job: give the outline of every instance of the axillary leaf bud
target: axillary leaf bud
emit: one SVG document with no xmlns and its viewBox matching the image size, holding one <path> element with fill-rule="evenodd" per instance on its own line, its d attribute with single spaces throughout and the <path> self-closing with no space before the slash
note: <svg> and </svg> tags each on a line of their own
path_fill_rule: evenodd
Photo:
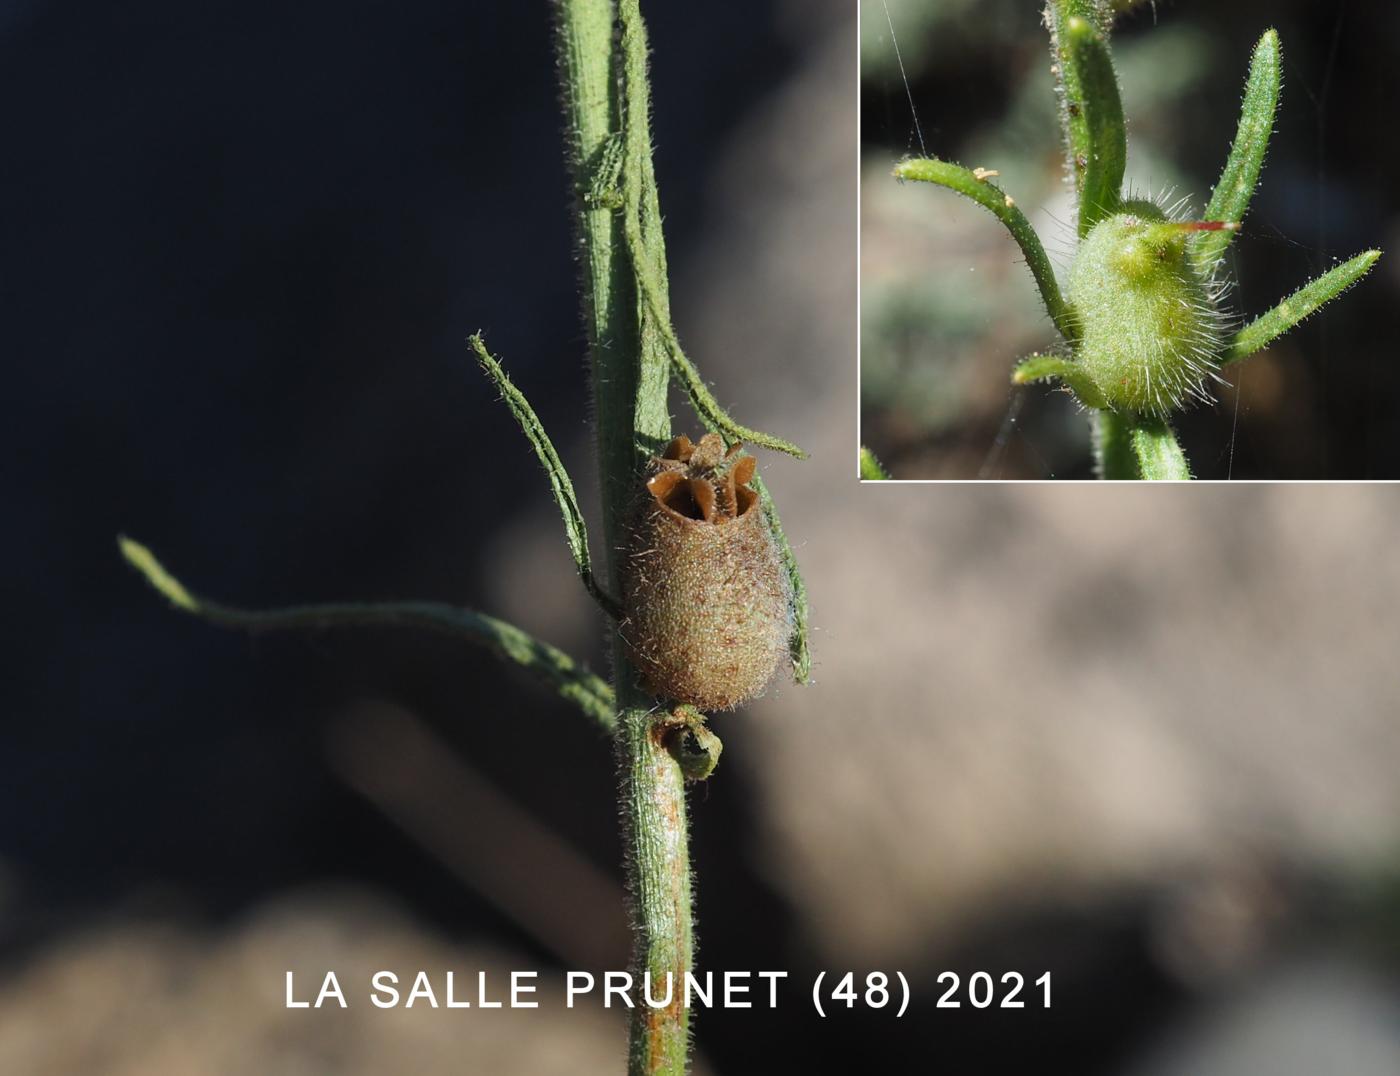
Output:
<svg viewBox="0 0 1400 1076">
<path fill-rule="evenodd" d="M 675 706 L 667 718 L 659 724 L 658 733 L 666 749 L 676 761 L 688 782 L 706 781 L 713 774 L 724 748 L 721 739 L 707 727 L 704 716 L 692 707 Z"/>
<path fill-rule="evenodd" d="M 736 444 L 726 450 L 722 437 L 709 432 L 696 443 L 679 436 L 648 467 L 630 525 L 623 584 L 622 639 L 651 694 L 706 711 L 729 710 L 762 693 L 787 655 L 792 626 L 790 583 L 758 494 L 750 486 L 757 463 Z"/>
</svg>

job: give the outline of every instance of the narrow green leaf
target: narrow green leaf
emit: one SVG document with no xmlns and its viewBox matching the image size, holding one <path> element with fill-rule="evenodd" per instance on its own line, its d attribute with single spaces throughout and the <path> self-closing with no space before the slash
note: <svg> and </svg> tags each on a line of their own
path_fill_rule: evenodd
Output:
<svg viewBox="0 0 1400 1076">
<path fill-rule="evenodd" d="M 1076 122 L 1082 121 L 1087 152 L 1083 168 L 1083 181 L 1079 191 L 1079 212 L 1078 233 L 1082 239 L 1098 221 L 1120 208 L 1122 182 L 1126 164 L 1126 131 L 1117 79 L 1109 53 L 1106 36 L 1085 19 L 1072 16 L 1064 25 L 1063 35 L 1065 62 L 1066 109 L 1072 113 L 1077 104 L 1081 115 L 1071 118 Z M 1078 172 L 1081 161 L 1077 153 L 1071 166 Z"/>
<path fill-rule="evenodd" d="M 1034 354 L 1021 361 L 1015 368 L 1012 375 L 1012 383 L 1020 385 L 1042 381 L 1059 380 L 1070 388 L 1081 403 L 1088 407 L 1099 409 L 1107 408 L 1108 404 L 1098 387 L 1077 362 L 1057 355 Z"/>
<path fill-rule="evenodd" d="M 122 555 L 176 608 L 218 625 L 252 631 L 329 628 L 348 626 L 414 626 L 446 632 L 484 646 L 503 659 L 523 667 L 593 719 L 602 731 L 612 732 L 616 724 L 615 696 L 607 683 L 570 656 L 509 623 L 474 611 L 432 602 L 340 603 L 296 606 L 270 610 L 249 610 L 223 605 L 194 594 L 168 572 L 147 547 L 129 538 L 117 539 Z"/>
<path fill-rule="evenodd" d="M 784 531 L 772 497 L 760 477 L 755 475 L 749 484 L 759 495 L 771 532 L 778 547 L 790 585 L 790 609 L 792 616 L 792 631 L 789 637 L 789 650 L 794 680 L 799 686 L 810 683 L 811 661 L 809 635 L 809 607 L 806 586 L 794 553 Z"/>
<path fill-rule="evenodd" d="M 1221 365 L 1227 365 L 1239 361 L 1258 351 L 1305 319 L 1326 303 L 1340 295 L 1364 276 L 1381 256 L 1381 250 L 1371 250 L 1355 256 L 1304 286 L 1239 331 L 1221 357 Z"/>
<path fill-rule="evenodd" d="M 1138 416 L 1132 425 L 1132 446 L 1142 478 L 1151 481 L 1186 481 L 1192 478 L 1188 463 L 1174 433 L 1169 424 L 1160 419 Z"/>
<path fill-rule="evenodd" d="M 1056 327 L 1067 340 L 1073 341 L 1077 335 L 1071 310 L 1063 299 L 1052 266 L 1036 233 L 1014 200 L 986 178 L 992 173 L 975 172 L 959 165 L 933 158 L 918 158 L 901 161 L 892 173 L 897 179 L 933 183 L 962 194 L 989 211 L 1003 223 L 1019 246 L 1041 294 L 1045 307 Z"/>
<path fill-rule="evenodd" d="M 867 446 L 861 446 L 859 454 L 859 476 L 862 481 L 885 481 L 890 480 L 890 475 L 872 451 Z"/>
<path fill-rule="evenodd" d="M 1204 219 L 1237 223 L 1243 220 L 1258 182 L 1272 131 L 1280 95 L 1281 52 L 1277 32 L 1269 28 L 1258 42 L 1253 53 L 1236 134 L 1226 165 L 1212 193 Z M 1233 230 L 1198 232 L 1191 240 L 1191 254 L 1197 270 L 1204 274 L 1211 273 L 1224 254 L 1235 234 Z"/>
<path fill-rule="evenodd" d="M 583 585 L 605 611 L 615 618 L 620 615 L 620 605 L 599 586 L 592 567 L 586 525 L 571 479 L 543 426 L 524 395 L 511 381 L 498 361 L 489 352 L 478 332 L 469 338 L 469 343 L 484 370 L 493 382 L 530 443 L 545 470 L 564 522 L 568 543 Z"/>
<path fill-rule="evenodd" d="M 1079 200 L 1078 234 L 1082 239 L 1098 221 L 1121 206 L 1121 190 L 1126 161 L 1126 134 L 1119 88 L 1108 47 L 1107 26 L 1112 16 L 1103 5 L 1072 0 L 1054 0 L 1046 13 L 1052 35 L 1054 68 L 1061 92 L 1061 118 L 1066 137 L 1069 168 Z"/>
</svg>

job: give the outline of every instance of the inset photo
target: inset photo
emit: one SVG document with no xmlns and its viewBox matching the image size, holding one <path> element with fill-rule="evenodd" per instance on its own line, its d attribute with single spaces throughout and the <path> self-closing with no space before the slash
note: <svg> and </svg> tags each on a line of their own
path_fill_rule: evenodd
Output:
<svg viewBox="0 0 1400 1076">
<path fill-rule="evenodd" d="M 1302 0 L 1235 3 L 1055 0 L 1042 9 L 1023 0 L 861 0 L 860 474 L 866 480 L 1367 480 L 1400 478 L 1400 364 L 1393 359 L 1393 315 L 1400 298 L 1400 261 L 1384 252 L 1400 235 L 1400 148 L 1371 121 L 1391 90 L 1400 39 L 1400 15 L 1389 5 L 1320 5 Z"/>
</svg>

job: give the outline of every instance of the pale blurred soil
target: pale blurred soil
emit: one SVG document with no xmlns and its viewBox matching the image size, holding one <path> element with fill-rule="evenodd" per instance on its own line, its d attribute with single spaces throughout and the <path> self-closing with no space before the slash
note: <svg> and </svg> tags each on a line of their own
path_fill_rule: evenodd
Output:
<svg viewBox="0 0 1400 1076">
<path fill-rule="evenodd" d="M 594 1005 L 565 1009 L 558 989 L 539 989 L 540 1010 L 434 1010 L 417 1001 L 413 1008 L 376 1009 L 369 1001 L 370 977 L 385 968 L 399 975 L 403 1000 L 418 969 L 429 971 L 440 1004 L 445 1003 L 445 969 L 473 988 L 480 970 L 504 993 L 511 970 L 530 970 L 526 963 L 503 952 L 454 945 L 402 917 L 394 907 L 362 892 L 325 889 L 297 894 L 254 910 L 244 920 L 221 930 L 134 921 L 115 923 L 66 937 L 6 976 L 0 991 L 0 1072 L 17 1076 L 310 1076 L 314 1074 L 439 1074 L 529 1072 L 550 1076 L 619 1071 L 626 1050 L 623 1023 Z M 287 1009 L 284 1004 L 285 972 L 295 972 L 298 1000 L 312 999 L 327 969 L 336 971 L 349 1008 L 328 1001 L 321 1009 Z"/>
</svg>

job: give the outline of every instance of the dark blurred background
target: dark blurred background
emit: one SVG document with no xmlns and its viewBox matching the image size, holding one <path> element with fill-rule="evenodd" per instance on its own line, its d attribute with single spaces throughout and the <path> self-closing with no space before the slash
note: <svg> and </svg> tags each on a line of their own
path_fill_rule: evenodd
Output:
<svg viewBox="0 0 1400 1076">
<path fill-rule="evenodd" d="M 1228 154 L 1252 46 L 1268 25 L 1280 31 L 1284 60 L 1282 102 L 1262 181 L 1230 258 L 1232 312 L 1252 318 L 1339 260 L 1372 247 L 1393 248 L 1400 233 L 1400 158 L 1393 140 L 1380 136 L 1400 49 L 1400 7 L 1379 3 L 1255 0 L 1226 4 L 1163 0 L 1126 16 L 1114 38 L 1129 131 L 1128 182 L 1139 191 L 1172 188 L 1200 213 Z M 997 223 L 955 195 L 928 187 L 900 187 L 887 175 L 896 158 L 920 151 L 881 0 L 862 0 L 862 286 L 862 435 L 899 478 L 1090 478 L 1087 423 L 1068 396 L 1044 385 L 1011 392 L 1007 373 L 1018 358 L 1057 339 L 1016 249 Z M 1400 262 L 1389 252 L 1362 286 L 1229 374 L 1215 404 L 1182 414 L 1178 427 L 1188 457 L 1200 478 L 1355 479 L 1400 477 L 1400 368 L 1392 359 L 1392 316 L 1400 290 Z M 1045 33 L 1032 0 L 889 0 L 888 4 L 929 153 L 1001 171 L 1000 183 L 1029 214 L 1063 276 L 1073 247 L 1073 201 L 1065 188 Z"/>
<path fill-rule="evenodd" d="M 334 967 L 350 991 L 376 969 L 447 971 L 619 967 L 626 960 L 612 754 L 578 715 L 489 657 L 429 634 L 369 630 L 246 638 L 171 613 L 116 556 L 118 531 L 147 542 L 192 588 L 248 606 L 333 599 L 436 598 L 503 615 L 602 668 L 598 622 L 574 577 L 556 512 L 531 452 L 465 353 L 465 335 L 482 327 L 595 503 L 547 5 L 33 5 L 4 9 L 6 310 L 17 332 L 4 469 L 5 721 L 0 753 L 0 1073 L 609 1073 L 622 1070 L 624 1031 L 616 1013 L 569 1011 L 285 1011 L 283 972 L 305 984 Z M 761 458 L 813 594 L 817 682 L 714 720 L 727 748 L 717 775 L 691 796 L 702 968 L 790 970 L 795 987 L 778 1012 L 730 1010 L 696 1018 L 697 1071 L 714 1073 L 950 1071 L 1020 1073 L 1053 1057 L 1080 1074 L 1392 1074 L 1400 1068 L 1396 1013 L 1399 816 L 1393 499 L 1354 489 L 860 488 L 854 481 L 856 8 L 844 0 L 790 0 L 702 15 L 652 3 L 658 161 L 680 335 L 740 418 L 802 442 L 811 461 Z M 796 984 L 844 968 L 905 970 L 916 988 L 911 1014 L 815 1018 Z M 937 1009 L 942 969 L 1055 975 L 1053 1012 Z"/>
</svg>

